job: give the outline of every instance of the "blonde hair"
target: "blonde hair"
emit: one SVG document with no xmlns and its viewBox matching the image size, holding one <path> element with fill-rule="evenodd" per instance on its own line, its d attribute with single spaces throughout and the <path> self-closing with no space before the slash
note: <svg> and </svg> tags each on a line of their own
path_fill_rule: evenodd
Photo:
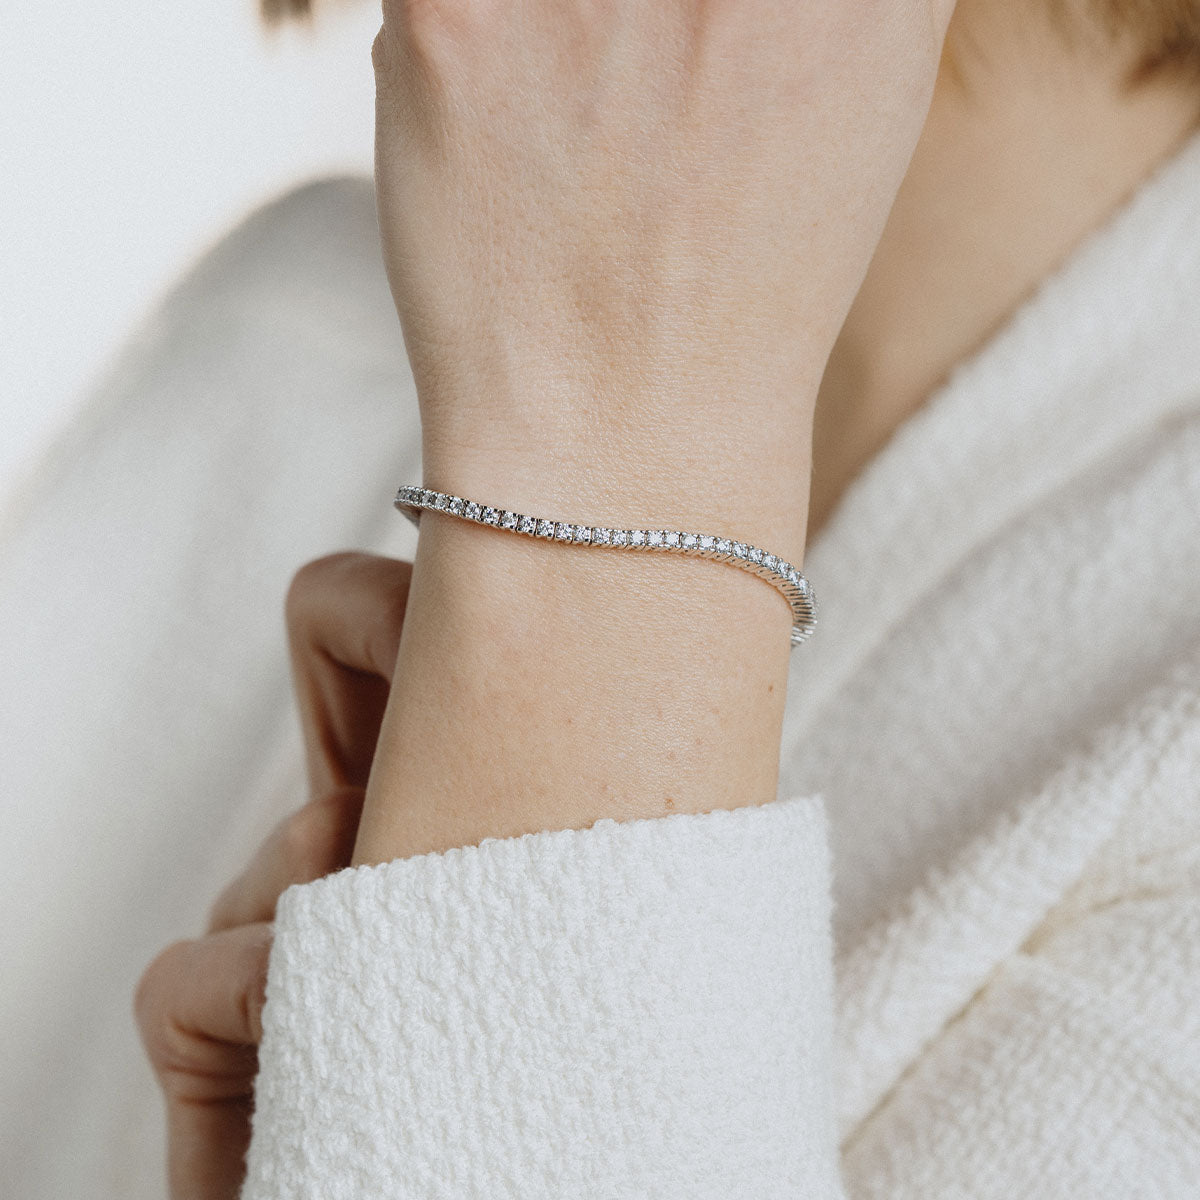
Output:
<svg viewBox="0 0 1200 1200">
<path fill-rule="evenodd" d="M 311 0 L 259 0 L 259 8 L 261 19 L 269 26 L 276 26 L 291 18 L 311 19 Z"/>
</svg>

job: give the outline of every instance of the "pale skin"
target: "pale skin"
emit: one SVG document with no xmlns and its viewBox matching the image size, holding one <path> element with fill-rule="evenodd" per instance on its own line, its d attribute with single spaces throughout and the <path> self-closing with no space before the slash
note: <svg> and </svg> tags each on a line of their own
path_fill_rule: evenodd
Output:
<svg viewBox="0 0 1200 1200">
<path fill-rule="evenodd" d="M 385 255 L 421 398 L 427 485 L 529 512 L 739 534 L 799 563 L 855 476 L 960 358 L 979 345 L 1030 289 L 1197 125 L 1200 97 L 1194 83 L 1166 80 L 1129 94 L 1119 86 L 1133 46 L 1063 45 L 1052 30 L 1005 0 L 964 0 L 956 7 L 906 6 L 949 28 L 929 62 L 895 29 L 862 59 L 911 57 L 880 95 L 904 94 L 912 110 L 884 130 L 876 117 L 838 111 L 836 79 L 813 105 L 819 126 L 791 128 L 792 146 L 817 144 L 830 128 L 868 148 L 859 155 L 831 151 L 824 184 L 796 190 L 800 154 L 777 177 L 753 156 L 743 163 L 756 204 L 766 194 L 804 227 L 772 277 L 780 247 L 751 227 L 710 279 L 723 303 L 709 311 L 686 290 L 690 258 L 638 275 L 656 241 L 636 246 L 627 265 L 631 209 L 589 209 L 579 229 L 614 231 L 611 241 L 570 238 L 571 214 L 553 213 L 562 240 L 527 245 L 534 211 L 511 211 L 512 242 L 498 249 L 494 206 L 471 253 L 468 215 L 435 203 L 438 155 L 429 158 L 427 225 L 392 223 L 390 121 L 417 132 L 385 41 L 375 45 L 380 94 L 377 170 Z M 358 553 L 327 556 L 299 572 L 288 595 L 287 620 L 314 800 L 279 829 L 214 905 L 208 935 L 171 944 L 145 972 L 135 1005 L 147 1050 L 167 1096 L 170 1188 L 173 1200 L 228 1200 L 240 1184 L 274 902 L 285 887 L 351 864 L 374 863 L 526 832 L 769 802 L 774 796 L 788 660 L 788 607 L 768 586 L 723 565 L 533 542 L 433 515 L 424 519 L 414 565 Z M 871 194 L 854 223 L 822 222 L 836 195 Z M 447 258 L 416 259 L 405 247 L 429 244 L 437 213 Z M 771 216 L 744 196 L 726 195 L 731 214 Z M 546 177 L 565 165 L 553 157 L 513 168 Z M 696 435 L 699 426 L 727 431 L 731 453 Z M 654 302 L 670 281 L 686 320 Z M 693 206 L 673 229 L 702 228 L 710 214 Z M 631 292 L 588 282 L 588 273 L 631 281 Z M 841 70 L 836 30 L 827 48 Z"/>
</svg>

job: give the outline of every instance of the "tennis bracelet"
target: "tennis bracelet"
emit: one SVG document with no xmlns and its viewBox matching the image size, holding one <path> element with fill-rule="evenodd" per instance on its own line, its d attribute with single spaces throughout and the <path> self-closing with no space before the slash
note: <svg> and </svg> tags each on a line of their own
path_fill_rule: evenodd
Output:
<svg viewBox="0 0 1200 1200">
<path fill-rule="evenodd" d="M 630 529 L 603 527 L 527 515 L 412 485 L 400 486 L 393 505 L 417 526 L 422 510 L 440 511 L 467 520 L 524 535 L 571 544 L 678 553 L 729 563 L 767 581 L 787 599 L 794 618 L 791 633 L 792 648 L 810 637 L 816 626 L 816 598 L 808 581 L 791 564 L 752 545 L 716 535 L 661 529 Z"/>
</svg>

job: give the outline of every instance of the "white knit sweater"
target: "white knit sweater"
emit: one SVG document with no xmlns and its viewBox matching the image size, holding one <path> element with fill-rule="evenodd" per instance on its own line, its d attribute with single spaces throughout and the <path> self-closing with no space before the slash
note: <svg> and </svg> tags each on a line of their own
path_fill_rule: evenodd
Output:
<svg viewBox="0 0 1200 1200">
<path fill-rule="evenodd" d="M 818 635 L 793 653 L 782 763 L 782 798 L 764 806 L 551 831 L 346 870 L 284 892 L 277 909 L 245 1200 L 565 1200 L 901 1200 L 1192 1197 L 1200 1186 L 1200 258 L 1200 134 L 1146 182 L 899 431 L 853 485 L 804 562 L 822 604 Z"/>
</svg>

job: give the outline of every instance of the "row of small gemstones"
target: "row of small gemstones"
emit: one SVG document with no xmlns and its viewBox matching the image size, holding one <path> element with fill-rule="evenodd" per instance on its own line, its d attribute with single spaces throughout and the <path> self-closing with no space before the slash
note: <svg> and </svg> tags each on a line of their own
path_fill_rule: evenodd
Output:
<svg viewBox="0 0 1200 1200">
<path fill-rule="evenodd" d="M 792 565 L 752 545 L 712 535 L 665 530 L 617 529 L 570 524 L 481 505 L 458 497 L 413 486 L 399 488 L 395 502 L 396 508 L 406 504 L 440 510 L 475 521 L 538 537 L 581 544 L 641 547 L 656 549 L 697 549 L 728 560 L 737 560 L 772 575 L 799 599 L 808 602 L 805 607 L 811 612 L 812 595 L 809 583 Z"/>
</svg>

